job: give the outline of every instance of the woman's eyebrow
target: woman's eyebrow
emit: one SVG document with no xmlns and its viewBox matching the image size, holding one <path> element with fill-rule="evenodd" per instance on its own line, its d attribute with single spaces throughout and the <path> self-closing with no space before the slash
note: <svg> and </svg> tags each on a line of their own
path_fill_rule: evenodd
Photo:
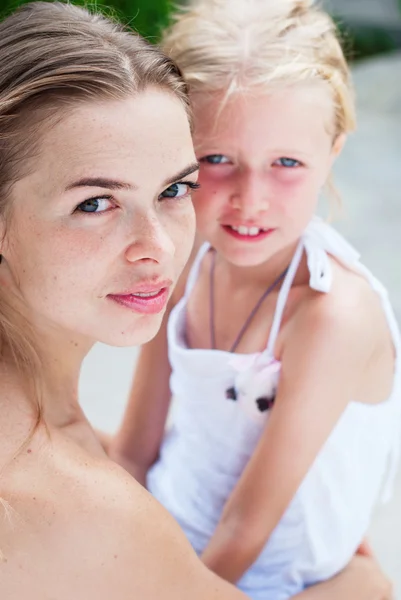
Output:
<svg viewBox="0 0 401 600">
<path fill-rule="evenodd" d="M 68 185 L 64 190 L 67 191 L 79 187 L 98 187 L 105 188 L 113 190 L 131 190 L 136 189 L 136 186 L 123 182 L 111 179 L 100 177 L 90 177 L 86 178 L 83 178 L 79 180 Z"/>
<path fill-rule="evenodd" d="M 181 171 L 177 173 L 173 176 L 164 181 L 162 185 L 166 186 L 182 179 L 195 172 L 199 170 L 199 164 L 198 162 L 194 162 L 189 165 Z"/>
<path fill-rule="evenodd" d="M 65 191 L 80 187 L 99 187 L 114 190 L 134 190 L 138 188 L 135 185 L 120 181 L 102 177 L 86 177 L 70 184 L 65 189 Z M 185 168 L 171 177 L 164 181 L 162 185 L 166 186 L 179 180 L 199 170 L 199 163 L 195 162 L 190 164 Z"/>
</svg>

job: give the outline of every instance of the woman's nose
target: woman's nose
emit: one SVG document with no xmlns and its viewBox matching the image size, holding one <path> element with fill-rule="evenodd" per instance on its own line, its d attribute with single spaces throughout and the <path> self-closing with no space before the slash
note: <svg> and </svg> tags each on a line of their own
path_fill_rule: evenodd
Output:
<svg viewBox="0 0 401 600">
<path fill-rule="evenodd" d="M 165 226 L 161 222 L 157 215 L 149 214 L 141 217 L 139 226 L 135 228 L 135 236 L 126 249 L 125 254 L 126 260 L 130 262 L 145 261 L 150 261 L 161 265 L 175 256 L 175 245 Z"/>
</svg>

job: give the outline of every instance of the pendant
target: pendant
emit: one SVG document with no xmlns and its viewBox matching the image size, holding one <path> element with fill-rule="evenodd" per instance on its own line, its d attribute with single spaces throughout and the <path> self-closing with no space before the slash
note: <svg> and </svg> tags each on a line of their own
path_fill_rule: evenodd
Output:
<svg viewBox="0 0 401 600">
<path fill-rule="evenodd" d="M 226 398 L 232 400 L 236 401 L 237 399 L 237 392 L 234 386 L 229 388 L 226 391 Z"/>
<path fill-rule="evenodd" d="M 225 395 L 228 400 L 235 401 L 243 412 L 254 419 L 260 419 L 262 414 L 271 410 L 274 404 L 279 379 L 281 363 L 263 354 L 233 357 L 231 364 L 237 372 L 234 381 L 234 385 L 226 389 Z"/>
</svg>

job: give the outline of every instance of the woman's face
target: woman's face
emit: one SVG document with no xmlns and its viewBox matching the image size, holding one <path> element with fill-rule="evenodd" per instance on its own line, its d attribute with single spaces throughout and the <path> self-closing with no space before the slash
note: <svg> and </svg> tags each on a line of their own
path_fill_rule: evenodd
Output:
<svg viewBox="0 0 401 600">
<path fill-rule="evenodd" d="M 0 270 L 0 284 L 18 294 L 23 300 L 35 325 L 45 331 L 50 331 L 75 343 L 79 338 L 124 346 L 144 343 L 156 334 L 172 290 L 188 258 L 193 242 L 195 223 L 190 191 L 197 178 L 197 168 L 187 116 L 181 102 L 171 94 L 157 89 L 149 89 L 126 100 L 83 104 L 70 112 L 43 136 L 39 153 L 29 174 L 13 185 L 11 217 L 0 250 L 4 258 Z"/>
</svg>

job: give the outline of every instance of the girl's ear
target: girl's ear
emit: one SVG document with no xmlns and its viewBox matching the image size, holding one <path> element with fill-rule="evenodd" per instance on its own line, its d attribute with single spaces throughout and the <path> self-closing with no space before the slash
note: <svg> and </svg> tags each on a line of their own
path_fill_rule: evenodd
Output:
<svg viewBox="0 0 401 600">
<path fill-rule="evenodd" d="M 345 144 L 347 139 L 347 135 L 344 133 L 340 133 L 334 141 L 332 149 L 333 159 L 336 159 L 341 153 Z"/>
</svg>

